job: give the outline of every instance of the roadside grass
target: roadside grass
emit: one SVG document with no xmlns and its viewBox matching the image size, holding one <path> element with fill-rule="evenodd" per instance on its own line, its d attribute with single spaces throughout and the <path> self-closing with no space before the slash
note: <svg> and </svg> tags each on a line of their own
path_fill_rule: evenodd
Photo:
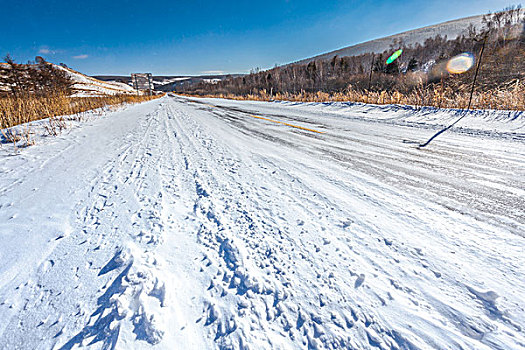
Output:
<svg viewBox="0 0 525 350">
<path fill-rule="evenodd" d="M 30 94 L 17 97 L 11 95 L 0 97 L 0 130 L 3 136 L 4 142 L 15 144 L 20 141 L 24 141 L 25 146 L 33 144 L 31 137 L 31 128 L 27 123 L 44 119 L 49 118 L 44 127 L 48 134 L 55 136 L 62 132 L 67 126 L 65 116 L 69 116 L 69 119 L 82 120 L 90 111 L 97 110 L 104 112 L 125 104 L 129 104 L 138 103 L 158 98 L 163 95 L 150 96 L 120 95 L 93 97 L 71 97 L 59 94 L 55 95 L 37 96 Z M 23 127 L 12 128 L 21 125 Z"/>
<path fill-rule="evenodd" d="M 258 90 L 253 93 L 244 95 L 238 95 L 230 93 L 200 94 L 187 94 L 176 92 L 179 94 L 194 97 L 221 98 L 237 100 L 244 100 L 267 101 L 277 100 L 299 102 L 356 102 L 381 105 L 390 104 L 397 104 L 417 106 L 427 106 L 441 108 L 453 108 L 462 109 L 468 106 L 470 95 L 469 86 L 466 85 L 457 90 L 438 85 L 431 87 L 421 87 L 409 93 L 404 93 L 397 91 L 360 91 L 349 88 L 342 92 L 329 93 L 320 91 L 316 92 L 282 93 L 269 94 L 266 90 Z M 498 89 L 473 92 L 472 109 L 520 110 L 525 110 L 525 83 L 518 80 L 509 85 L 507 89 Z"/>
</svg>

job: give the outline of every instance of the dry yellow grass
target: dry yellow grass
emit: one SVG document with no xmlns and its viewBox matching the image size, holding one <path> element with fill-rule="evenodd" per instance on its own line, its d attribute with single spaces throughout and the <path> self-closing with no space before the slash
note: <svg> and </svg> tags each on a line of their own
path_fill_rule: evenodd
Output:
<svg viewBox="0 0 525 350">
<path fill-rule="evenodd" d="M 56 136 L 67 127 L 65 116 L 79 120 L 82 119 L 86 112 L 98 109 L 102 111 L 129 103 L 138 103 L 154 99 L 161 96 L 147 96 L 119 95 L 99 97 L 71 97 L 63 95 L 57 95 L 41 97 L 33 95 L 26 95 L 28 96 L 18 98 L 11 96 L 0 97 L 0 126 L 1 136 L 8 142 L 12 142 L 17 148 L 17 143 L 27 146 L 33 144 L 31 129 L 29 122 L 49 118 L 48 123 L 44 127 L 48 134 Z M 23 127 L 11 128 L 18 125 Z"/>
<path fill-rule="evenodd" d="M 121 95 L 98 97 L 71 97 L 60 95 L 40 97 L 29 95 L 21 98 L 17 98 L 9 96 L 5 97 L 0 97 L 0 129 L 3 129 L 33 121 L 52 117 L 68 115 L 74 115 L 95 109 L 119 105 L 126 103 L 137 103 L 153 99 L 160 96 L 143 96 Z"/>
<path fill-rule="evenodd" d="M 280 100 L 304 102 L 357 102 L 375 104 L 400 104 L 418 106 L 431 106 L 441 108 L 467 108 L 470 95 L 467 86 L 461 92 L 455 92 L 449 87 L 439 87 L 422 87 L 408 94 L 404 94 L 398 91 L 380 91 L 376 92 L 360 91 L 349 88 L 342 92 L 333 93 L 317 92 L 316 93 L 303 91 L 295 94 L 289 93 L 279 93 L 271 95 L 265 90 L 261 90 L 253 94 L 242 95 L 226 94 L 215 94 L 199 95 L 199 97 L 224 98 L 238 100 L 255 100 L 259 101 Z M 496 90 L 476 91 L 473 96 L 472 109 L 525 110 L 525 83 L 517 81 L 508 90 Z"/>
</svg>

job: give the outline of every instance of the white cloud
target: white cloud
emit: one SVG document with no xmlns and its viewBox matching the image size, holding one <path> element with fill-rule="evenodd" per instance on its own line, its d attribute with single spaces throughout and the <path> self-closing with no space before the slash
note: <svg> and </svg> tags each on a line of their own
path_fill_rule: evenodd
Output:
<svg viewBox="0 0 525 350">
<path fill-rule="evenodd" d="M 218 70 L 210 70 L 208 71 L 202 71 L 201 74 L 206 74 L 217 75 L 221 75 L 225 73 L 224 71 Z"/>
<path fill-rule="evenodd" d="M 82 55 L 73 56 L 74 59 L 85 59 L 89 57 L 87 54 L 80 54 Z"/>
<path fill-rule="evenodd" d="M 40 54 L 49 54 L 54 55 L 58 51 L 52 50 L 47 46 L 41 46 L 38 52 Z"/>
</svg>

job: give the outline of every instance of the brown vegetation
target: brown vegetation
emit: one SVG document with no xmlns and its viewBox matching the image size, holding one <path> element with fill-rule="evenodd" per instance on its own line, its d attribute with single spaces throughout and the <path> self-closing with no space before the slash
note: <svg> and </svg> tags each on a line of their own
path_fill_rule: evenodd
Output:
<svg viewBox="0 0 525 350">
<path fill-rule="evenodd" d="M 37 57 L 35 62 L 28 62 L 28 64 L 23 64 L 15 63 L 9 54 L 5 58 L 6 64 L 0 66 L 0 86 L 7 91 L 4 95 L 19 97 L 23 97 L 27 95 L 43 96 L 56 95 L 70 95 L 73 91 L 73 82 L 64 70 L 59 69 L 52 64 L 46 61 L 41 57 Z"/>
<path fill-rule="evenodd" d="M 32 94 L 28 94 L 23 96 L 8 96 L 0 97 L 0 130 L 2 130 L 2 135 L 7 142 L 17 142 L 21 140 L 27 145 L 32 143 L 30 139 L 30 126 L 26 123 L 46 118 L 50 118 L 45 126 L 45 128 L 50 135 L 57 135 L 66 127 L 65 122 L 65 116 L 70 119 L 80 120 L 85 116 L 87 111 L 98 110 L 102 112 L 117 106 L 128 103 L 137 103 L 157 98 L 161 96 L 145 96 L 119 95 L 99 97 L 70 97 L 66 95 L 56 95 L 40 96 Z M 12 127 L 21 124 L 26 124 L 23 128 L 16 129 L 9 129 Z"/>
<path fill-rule="evenodd" d="M 101 113 L 111 108 L 124 104 L 141 102 L 153 99 L 160 96 L 128 95 L 96 96 L 90 97 L 70 97 L 74 91 L 73 83 L 64 69 L 60 69 L 38 56 L 36 61 L 25 64 L 15 63 L 8 54 L 5 59 L 6 63 L 0 66 L 0 87 L 4 89 L 0 93 L 0 126 L 1 136 L 5 141 L 15 143 L 15 147 L 21 140 L 24 145 L 32 145 L 31 134 L 31 126 L 29 122 L 49 118 L 44 127 L 47 133 L 55 136 L 62 132 L 68 125 L 65 121 L 72 120 L 81 120 L 90 111 L 96 110 Z M 12 128 L 21 124 L 21 127 Z"/>
<path fill-rule="evenodd" d="M 381 104 L 395 103 L 455 108 L 465 108 L 468 104 L 475 68 L 464 74 L 450 74 L 445 68 L 447 60 L 463 52 L 472 52 L 477 60 L 486 35 L 487 41 L 473 99 L 472 108 L 524 110 L 525 78 L 525 26 L 522 9 L 518 7 L 485 16 L 483 30 L 478 33 L 472 25 L 466 34 L 452 40 L 438 35 L 414 46 L 398 42 L 392 43 L 392 49 L 379 54 L 366 54 L 350 57 L 334 57 L 329 60 L 318 60 L 303 64 L 292 64 L 263 71 L 255 71 L 243 77 L 226 79 L 215 84 L 202 83 L 176 92 L 196 96 L 221 97 L 243 99 L 309 101 L 348 101 Z M 386 57 L 399 48 L 403 49 L 403 55 L 391 65 L 385 65 Z"/>
<path fill-rule="evenodd" d="M 431 106 L 441 108 L 466 108 L 471 94 L 466 85 L 458 91 L 452 90 L 449 86 L 439 85 L 432 86 L 420 87 L 408 93 L 393 91 L 362 91 L 349 88 L 341 92 L 335 92 L 329 93 L 320 91 L 316 92 L 303 91 L 296 93 L 279 93 L 270 94 L 264 89 L 249 94 L 241 95 L 219 93 L 213 94 L 181 94 L 186 96 L 197 97 L 220 98 L 240 100 L 272 101 L 276 100 L 306 102 L 357 102 L 373 104 L 401 104 L 417 106 Z M 501 90 L 475 91 L 473 97 L 471 108 L 480 109 L 525 110 L 525 83 L 517 80 L 509 89 Z"/>
<path fill-rule="evenodd" d="M 56 95 L 42 96 L 29 95 L 22 97 L 16 97 L 12 96 L 0 97 L 0 129 L 8 128 L 17 125 L 46 118 L 69 115 L 80 115 L 84 112 L 96 109 L 119 105 L 126 103 L 137 103 L 153 99 L 160 96 L 149 96 L 119 95 L 99 97 L 71 97 L 63 95 Z"/>
</svg>

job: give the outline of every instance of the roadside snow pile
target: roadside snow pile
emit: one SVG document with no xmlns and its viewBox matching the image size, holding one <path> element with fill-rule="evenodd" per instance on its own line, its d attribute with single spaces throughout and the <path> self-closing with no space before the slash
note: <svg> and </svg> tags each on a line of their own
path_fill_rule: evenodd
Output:
<svg viewBox="0 0 525 350">
<path fill-rule="evenodd" d="M 304 109 L 318 111 L 336 113 L 346 117 L 352 118 L 356 116 L 373 120 L 390 123 L 397 125 L 411 125 L 416 124 L 422 127 L 431 126 L 444 127 L 449 125 L 465 114 L 468 116 L 455 126 L 456 130 L 475 131 L 483 131 L 492 132 L 496 134 L 505 133 L 525 132 L 525 111 L 477 110 L 468 111 L 459 109 L 440 109 L 432 107 L 417 107 L 402 105 L 370 105 L 358 103 L 351 103 L 336 102 L 332 103 L 304 103 Z M 285 105 L 296 105 L 295 103 L 287 102 L 279 102 Z M 299 104 L 298 109 L 302 109 Z"/>
<path fill-rule="evenodd" d="M 316 124 L 322 123 L 325 118 L 335 118 L 334 122 L 345 124 L 352 121 L 361 121 L 371 123 L 389 124 L 394 126 L 409 127 L 438 130 L 448 126 L 462 116 L 467 115 L 451 129 L 459 133 L 480 135 L 525 140 L 525 111 L 482 110 L 440 109 L 433 107 L 418 107 L 403 105 L 378 105 L 348 102 L 302 102 L 280 101 L 265 102 L 253 101 L 243 101 L 243 107 L 248 111 L 270 115 L 275 115 L 275 109 L 285 108 L 287 115 Z M 222 99 L 199 99 L 202 101 L 211 104 L 219 102 L 223 106 L 234 107 L 238 105 L 237 101 Z"/>
<path fill-rule="evenodd" d="M 3 348 L 70 349 L 80 347 L 115 349 L 347 348 L 356 349 L 516 349 L 525 347 L 525 254 L 525 147 L 521 115 L 511 121 L 490 114 L 475 133 L 454 128 L 423 151 L 401 141 L 405 139 L 426 140 L 440 124 L 456 116 L 447 110 L 411 117 L 409 107 L 272 103 L 167 97 L 127 107 L 21 151 L 16 157 L 6 148 L 0 149 L 0 342 Z M 499 123 L 509 128 L 500 134 L 486 132 Z"/>
<path fill-rule="evenodd" d="M 473 132 L 481 132 L 499 134 L 521 134 L 525 133 L 525 111 L 482 110 L 440 109 L 433 107 L 416 107 L 404 105 L 377 105 L 348 102 L 301 102 L 273 101 L 274 104 L 290 107 L 289 111 L 294 111 L 316 116 L 323 115 L 339 116 L 351 119 L 361 119 L 373 122 L 387 123 L 400 126 L 414 126 L 426 128 L 440 128 L 448 126 L 460 117 L 467 114 L 467 116 L 453 128 L 458 131 L 462 130 L 466 133 Z"/>
<path fill-rule="evenodd" d="M 58 116 L 51 118 L 47 118 L 34 121 L 0 130 L 0 145 L 5 151 L 16 153 L 24 148 L 35 145 L 51 137 L 65 135 L 69 134 L 73 129 L 81 126 L 87 122 L 91 122 L 108 114 L 126 108 L 128 104 L 122 104 L 103 107 L 71 115 Z"/>
</svg>

